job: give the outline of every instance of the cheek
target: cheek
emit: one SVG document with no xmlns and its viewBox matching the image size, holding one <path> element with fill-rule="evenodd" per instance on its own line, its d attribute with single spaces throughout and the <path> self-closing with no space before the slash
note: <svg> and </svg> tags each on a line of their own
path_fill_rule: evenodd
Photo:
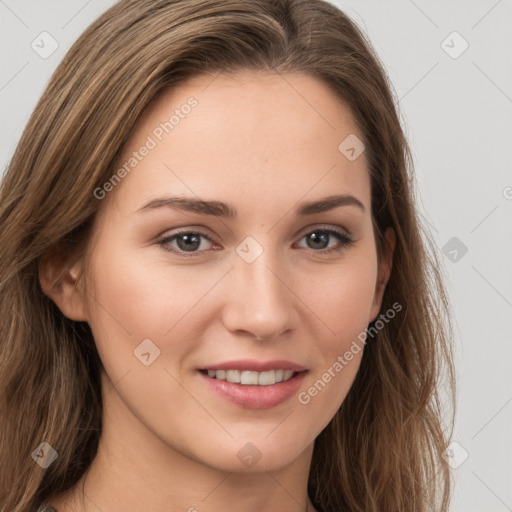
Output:
<svg viewBox="0 0 512 512">
<path fill-rule="evenodd" d="M 133 340 L 153 337 L 162 340 L 183 322 L 189 314 L 222 276 L 224 269 L 219 267 L 191 271 L 189 266 L 174 265 L 172 268 L 154 255 L 153 249 L 118 251 L 114 246 L 104 245 L 96 259 L 94 275 L 94 300 L 92 304 L 91 318 L 101 321 L 103 327 L 113 328 L 125 335 L 129 332 Z M 99 261 L 109 262 L 100 266 Z"/>
<path fill-rule="evenodd" d="M 326 353 L 341 349 L 368 326 L 374 295 L 377 273 L 376 257 L 370 247 L 366 249 L 354 252 L 337 266 L 317 271 L 314 280 L 304 279 L 301 287 L 300 296 L 308 306 L 312 313 L 325 328 L 326 336 L 322 338 L 324 340 L 323 347 Z"/>
<path fill-rule="evenodd" d="M 328 301 L 326 297 L 325 311 L 331 327 L 335 334 L 345 337 L 347 333 L 352 331 L 355 326 L 365 327 L 368 322 L 368 317 L 373 297 L 372 291 L 374 284 L 373 280 L 369 279 L 367 274 L 359 274 L 355 272 L 351 274 L 339 279 L 335 289 L 331 288 Z"/>
<path fill-rule="evenodd" d="M 298 402 L 324 426 L 330 421 L 342 403 L 351 387 L 359 369 L 364 347 L 364 332 L 368 325 L 373 301 L 377 273 L 376 266 L 376 257 L 369 246 L 363 251 L 355 252 L 340 264 L 334 273 L 332 268 L 315 275 L 314 285 L 304 286 L 301 296 L 307 298 L 306 303 L 311 311 L 311 317 L 316 317 L 319 329 L 314 337 L 315 345 L 311 349 L 311 357 L 314 362 L 314 371 L 306 381 L 302 392 L 298 397 Z"/>
<path fill-rule="evenodd" d="M 102 358 L 119 360 L 118 368 L 132 363 L 134 349 L 145 339 L 150 339 L 162 352 L 172 348 L 172 358 L 176 363 L 194 349 L 195 332 L 200 333 L 201 325 L 209 320 L 206 315 L 197 315 L 198 310 L 203 311 L 202 302 L 230 268 L 226 266 L 198 266 L 193 269 L 188 265 L 166 264 L 165 253 L 155 255 L 159 248 L 122 250 L 114 243 L 105 242 L 97 246 L 92 264 L 93 272 L 93 284 L 89 298 L 89 322 Z"/>
</svg>

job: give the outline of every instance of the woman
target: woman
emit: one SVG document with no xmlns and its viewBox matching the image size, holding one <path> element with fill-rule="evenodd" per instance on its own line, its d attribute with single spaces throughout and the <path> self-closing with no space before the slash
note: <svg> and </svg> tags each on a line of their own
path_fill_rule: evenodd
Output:
<svg viewBox="0 0 512 512">
<path fill-rule="evenodd" d="M 148 510 L 339 511 L 447 511 L 450 497 L 450 470 L 441 455 L 449 443 L 439 399 L 441 370 L 445 367 L 453 401 L 454 383 L 448 307 L 435 253 L 428 255 L 415 207 L 410 155 L 384 71 L 366 38 L 342 12 L 324 1 L 122 0 L 93 23 L 72 47 L 56 71 L 27 125 L 2 183 L 0 207 L 1 359 L 1 510 L 114 511 Z"/>
</svg>

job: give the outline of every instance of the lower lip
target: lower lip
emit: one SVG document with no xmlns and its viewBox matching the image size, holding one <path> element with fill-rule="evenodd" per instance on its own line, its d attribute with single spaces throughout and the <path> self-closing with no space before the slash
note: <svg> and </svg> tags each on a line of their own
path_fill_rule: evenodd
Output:
<svg viewBox="0 0 512 512">
<path fill-rule="evenodd" d="M 284 402 L 296 394 L 307 371 L 302 371 L 295 375 L 289 380 L 271 385 L 264 386 L 254 385 L 244 385 L 211 378 L 203 373 L 198 372 L 211 388 L 221 396 L 232 403 L 242 408 L 255 409 L 266 409 L 274 407 Z"/>
</svg>

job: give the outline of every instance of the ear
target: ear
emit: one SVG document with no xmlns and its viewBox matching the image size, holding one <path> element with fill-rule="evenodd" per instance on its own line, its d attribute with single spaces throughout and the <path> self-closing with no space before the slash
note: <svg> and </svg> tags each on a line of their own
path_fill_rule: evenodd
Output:
<svg viewBox="0 0 512 512">
<path fill-rule="evenodd" d="M 70 259 L 59 246 L 58 246 L 43 255 L 39 261 L 39 281 L 43 291 L 58 307 L 67 318 L 77 321 L 87 321 L 87 319 L 84 296 L 85 292 L 83 285 L 79 281 L 83 267 L 83 263 L 82 258 L 72 263 Z"/>
<path fill-rule="evenodd" d="M 384 293 L 386 287 L 391 273 L 396 242 L 396 237 L 393 227 L 388 227 L 384 235 L 385 239 L 384 254 L 379 262 L 378 274 L 374 297 L 370 315 L 369 322 L 374 321 L 379 313 L 382 305 L 382 301 Z"/>
</svg>

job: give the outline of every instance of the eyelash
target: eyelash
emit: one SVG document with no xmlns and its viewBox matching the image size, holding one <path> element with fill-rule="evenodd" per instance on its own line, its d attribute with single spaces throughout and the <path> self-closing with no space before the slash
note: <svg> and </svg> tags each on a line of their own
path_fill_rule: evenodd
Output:
<svg viewBox="0 0 512 512">
<path fill-rule="evenodd" d="M 187 253 L 186 251 L 171 249 L 169 246 L 169 242 L 184 234 L 193 235 L 198 235 L 211 243 L 214 243 L 212 239 L 206 234 L 199 231 L 193 231 L 183 230 L 164 238 L 156 243 L 164 250 L 171 253 L 186 257 L 191 257 L 200 256 L 203 251 L 199 251 Z M 316 228 L 304 234 L 300 240 L 314 232 L 319 232 L 326 233 L 333 236 L 339 240 L 339 246 L 331 248 L 319 250 L 313 250 L 313 252 L 326 255 L 336 251 L 340 251 L 350 246 L 354 241 L 353 239 L 342 232 L 331 228 Z"/>
</svg>

